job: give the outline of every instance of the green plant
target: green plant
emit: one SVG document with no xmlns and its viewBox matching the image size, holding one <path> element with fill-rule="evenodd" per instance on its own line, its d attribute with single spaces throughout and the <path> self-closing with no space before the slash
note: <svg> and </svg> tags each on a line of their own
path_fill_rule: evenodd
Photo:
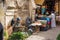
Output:
<svg viewBox="0 0 60 40">
<path fill-rule="evenodd" d="M 57 37 L 57 40 L 60 40 L 60 33 Z"/>
<path fill-rule="evenodd" d="M 14 33 L 10 36 L 8 40 L 23 40 L 28 37 L 25 33 L 21 32 L 16 32 Z"/>
<path fill-rule="evenodd" d="M 7 32 L 5 31 L 4 30 L 3 35 L 4 40 L 7 40 Z"/>
<path fill-rule="evenodd" d="M 3 35 L 6 36 L 6 33 L 5 30 Z"/>
</svg>

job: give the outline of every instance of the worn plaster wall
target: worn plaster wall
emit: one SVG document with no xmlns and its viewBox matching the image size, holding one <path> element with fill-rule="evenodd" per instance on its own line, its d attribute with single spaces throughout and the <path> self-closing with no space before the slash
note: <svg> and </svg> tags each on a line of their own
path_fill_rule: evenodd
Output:
<svg viewBox="0 0 60 40">
<path fill-rule="evenodd" d="M 5 23 L 4 18 L 4 10 L 3 5 L 4 4 L 0 3 L 0 20 L 4 27 L 4 21 Z"/>
</svg>

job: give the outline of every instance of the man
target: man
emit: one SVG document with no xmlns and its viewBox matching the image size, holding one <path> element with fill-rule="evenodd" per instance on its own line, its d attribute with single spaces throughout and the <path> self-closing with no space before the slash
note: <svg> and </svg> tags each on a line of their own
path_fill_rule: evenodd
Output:
<svg viewBox="0 0 60 40">
<path fill-rule="evenodd" d="M 18 15 L 14 15 L 14 17 L 11 22 L 11 26 L 13 26 L 13 31 L 16 29 L 14 28 L 20 26 L 20 22 L 21 18 L 19 17 L 16 16 Z"/>
<path fill-rule="evenodd" d="M 32 23 L 32 19 L 28 16 L 27 15 L 26 22 L 26 26 L 28 29 L 28 33 L 30 36 L 33 32 L 33 28 L 31 24 Z"/>
<path fill-rule="evenodd" d="M 51 13 L 51 19 L 52 17 L 51 22 L 51 26 L 52 28 L 56 27 L 56 24 L 55 13 L 53 10 Z"/>
<path fill-rule="evenodd" d="M 0 40 L 3 40 L 3 26 L 1 22 L 0 23 Z"/>
<path fill-rule="evenodd" d="M 28 27 L 32 22 L 31 18 L 28 16 L 26 19 L 26 26 Z"/>
</svg>

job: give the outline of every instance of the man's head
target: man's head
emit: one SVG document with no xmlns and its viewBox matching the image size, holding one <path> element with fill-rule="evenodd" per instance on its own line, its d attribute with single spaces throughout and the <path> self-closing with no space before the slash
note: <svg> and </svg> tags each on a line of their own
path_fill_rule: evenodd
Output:
<svg viewBox="0 0 60 40">
<path fill-rule="evenodd" d="M 14 18 L 17 18 L 17 13 L 15 13 L 14 16 Z"/>
</svg>

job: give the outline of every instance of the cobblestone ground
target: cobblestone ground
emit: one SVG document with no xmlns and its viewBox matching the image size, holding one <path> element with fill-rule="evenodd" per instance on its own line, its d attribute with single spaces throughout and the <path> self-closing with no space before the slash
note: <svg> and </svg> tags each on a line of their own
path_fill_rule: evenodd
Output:
<svg viewBox="0 0 60 40">
<path fill-rule="evenodd" d="M 47 31 L 45 31 L 41 32 L 41 31 L 38 33 L 32 35 L 28 38 L 25 40 L 56 40 L 57 35 L 60 33 L 60 27 L 58 26 L 55 28 L 53 28 Z"/>
</svg>

